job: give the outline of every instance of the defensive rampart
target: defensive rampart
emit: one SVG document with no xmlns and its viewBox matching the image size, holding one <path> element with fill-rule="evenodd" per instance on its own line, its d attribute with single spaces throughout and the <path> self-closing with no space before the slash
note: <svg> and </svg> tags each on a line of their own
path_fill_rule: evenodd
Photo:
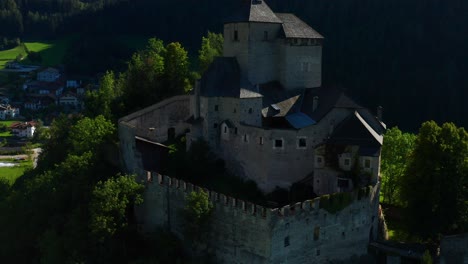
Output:
<svg viewBox="0 0 468 264">
<path fill-rule="evenodd" d="M 366 191 L 348 193 L 348 199 L 334 200 L 333 196 L 326 196 L 279 208 L 271 209 L 208 190 L 209 198 L 214 206 L 208 238 L 207 250 L 214 255 L 218 263 L 327 263 L 332 260 L 345 260 L 355 256 L 367 254 L 367 247 L 371 238 L 377 229 L 378 197 L 379 185 L 368 187 Z M 181 213 L 185 205 L 186 196 L 193 191 L 198 191 L 202 188 L 184 181 L 148 172 L 144 204 L 137 209 L 140 223 L 145 232 L 150 232 L 159 227 L 165 227 L 182 238 L 184 234 L 184 220 Z"/>
</svg>

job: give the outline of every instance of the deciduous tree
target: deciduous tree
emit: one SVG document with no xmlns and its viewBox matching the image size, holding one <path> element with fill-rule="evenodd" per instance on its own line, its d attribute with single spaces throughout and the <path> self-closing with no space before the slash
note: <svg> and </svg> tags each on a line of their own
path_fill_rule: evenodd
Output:
<svg viewBox="0 0 468 264">
<path fill-rule="evenodd" d="M 435 236 L 440 233 L 467 230 L 468 201 L 468 134 L 464 128 L 458 128 L 452 123 L 444 123 L 441 127 L 433 121 L 429 121 L 422 124 L 415 142 L 415 148 L 409 160 L 409 164 L 403 179 L 401 187 L 402 198 L 407 204 L 408 219 L 411 229 L 426 237 Z"/>
<path fill-rule="evenodd" d="M 381 166 L 382 184 L 381 190 L 383 198 L 383 202 L 386 203 L 396 205 L 401 205 L 400 196 L 400 191 L 401 181 L 406 169 L 408 159 L 413 150 L 416 137 L 416 135 L 408 133 L 404 133 L 396 127 L 387 130 L 384 137 L 384 143 L 382 149 L 382 154 L 381 156 L 382 162 Z"/>
<path fill-rule="evenodd" d="M 200 50 L 198 51 L 199 55 L 198 57 L 199 61 L 199 65 L 200 73 L 204 73 L 216 56 L 221 56 L 223 52 L 223 47 L 224 39 L 222 34 L 218 34 L 208 31 L 207 37 L 202 37 L 202 44 Z"/>
</svg>

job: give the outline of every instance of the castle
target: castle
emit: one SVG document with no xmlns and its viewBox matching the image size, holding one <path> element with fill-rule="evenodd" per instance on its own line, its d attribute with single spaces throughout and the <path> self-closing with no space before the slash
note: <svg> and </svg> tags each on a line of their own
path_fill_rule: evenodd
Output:
<svg viewBox="0 0 468 264">
<path fill-rule="evenodd" d="M 321 85 L 322 36 L 293 14 L 275 13 L 261 0 L 244 1 L 240 8 L 224 25 L 224 56 L 216 58 L 195 86 L 193 94 L 172 97 L 119 120 L 119 134 L 124 165 L 128 172 L 136 173 L 140 179 L 148 181 L 144 205 L 137 209 L 142 228 L 148 232 L 163 225 L 182 237 L 183 219 L 176 213 L 183 207 L 186 193 L 200 188 L 159 173 L 167 159 L 167 147 L 161 143 L 185 133 L 188 149 L 195 140 L 204 139 L 216 155 L 225 161 L 227 170 L 238 176 L 255 181 L 262 191 L 269 192 L 277 187 L 286 188 L 299 181 L 312 187 L 316 195 L 348 192 L 353 202 L 338 212 L 328 212 L 322 198 L 276 209 L 262 207 L 211 191 L 210 198 L 215 205 L 212 226 L 209 236 L 212 243 L 210 247 L 218 262 L 229 263 L 324 263 L 366 254 L 369 240 L 375 237 L 377 228 L 380 156 L 385 124 L 367 109 L 360 106 L 341 91 Z M 365 197 L 358 196 L 353 190 L 365 186 L 371 186 Z"/>
</svg>

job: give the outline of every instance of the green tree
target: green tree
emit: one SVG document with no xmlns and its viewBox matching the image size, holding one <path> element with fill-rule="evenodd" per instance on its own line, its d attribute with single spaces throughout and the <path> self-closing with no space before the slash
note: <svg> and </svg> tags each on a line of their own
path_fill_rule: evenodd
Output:
<svg viewBox="0 0 468 264">
<path fill-rule="evenodd" d="M 383 198 L 383 202 L 386 203 L 396 205 L 401 205 L 401 201 L 399 200 L 400 192 L 401 180 L 406 170 L 407 162 L 413 150 L 416 137 L 416 135 L 408 133 L 404 133 L 396 127 L 387 130 L 384 137 L 384 141 L 381 158 L 382 159 L 381 170 L 382 180 L 381 178 L 382 185 L 381 190 Z"/>
<path fill-rule="evenodd" d="M 109 179 L 105 181 L 99 181 L 92 191 L 92 198 L 90 206 L 90 231 L 102 242 L 111 237 L 121 228 L 125 228 L 128 224 L 128 218 L 132 213 L 133 204 L 139 204 L 143 201 L 141 193 L 144 189 L 143 185 L 136 182 L 134 176 L 122 175 L 117 175 L 117 177 Z"/>
<path fill-rule="evenodd" d="M 152 104 L 167 96 L 164 91 L 166 89 L 162 81 L 165 67 L 164 58 L 166 51 L 161 40 L 153 38 L 148 41 L 148 45 L 145 50 L 134 54 L 129 62 L 127 70 L 123 76 L 124 80 L 124 102 L 126 109 L 126 113 Z"/>
<path fill-rule="evenodd" d="M 210 201 L 208 195 L 205 191 L 201 190 L 198 192 L 192 192 L 187 196 L 186 201 L 186 205 L 184 209 L 184 214 L 186 221 L 186 233 L 190 239 L 200 239 L 203 232 L 209 225 L 209 219 L 212 213 L 213 205 Z"/>
<path fill-rule="evenodd" d="M 198 52 L 199 65 L 200 73 L 205 72 L 216 56 L 221 56 L 223 52 L 223 45 L 224 39 L 222 34 L 218 34 L 208 31 L 207 37 L 202 37 L 202 42 L 200 50 Z"/>
<path fill-rule="evenodd" d="M 111 138 L 115 131 L 115 126 L 111 122 L 107 120 L 101 115 L 100 115 L 93 119 L 86 117 L 78 121 L 71 129 L 70 134 L 68 139 L 71 147 L 71 153 L 79 154 L 83 153 L 87 151 L 95 152 L 99 150 L 103 143 L 109 142 Z"/>
<path fill-rule="evenodd" d="M 87 116 L 91 117 L 95 117 L 99 115 L 103 115 L 106 119 L 110 120 L 114 120 L 113 112 L 116 112 L 115 106 L 116 100 L 122 95 L 121 86 L 121 80 L 115 76 L 114 72 L 109 71 L 101 78 L 99 88 L 98 90 L 87 90 L 85 100 L 86 112 Z"/>
<path fill-rule="evenodd" d="M 167 95 L 183 94 L 191 89 L 190 78 L 188 55 L 188 52 L 183 48 L 181 44 L 177 42 L 173 42 L 166 46 L 165 61 L 165 72 L 166 90 Z"/>
<path fill-rule="evenodd" d="M 416 232 L 426 237 L 434 237 L 441 233 L 456 231 L 462 231 L 467 229 L 468 199 L 468 135 L 464 128 L 458 128 L 452 123 L 444 123 L 441 127 L 433 121 L 429 121 L 422 124 L 416 139 L 414 150 L 409 160 L 408 166 L 401 185 L 401 196 L 407 205 L 408 218 L 411 230 Z"/>
</svg>

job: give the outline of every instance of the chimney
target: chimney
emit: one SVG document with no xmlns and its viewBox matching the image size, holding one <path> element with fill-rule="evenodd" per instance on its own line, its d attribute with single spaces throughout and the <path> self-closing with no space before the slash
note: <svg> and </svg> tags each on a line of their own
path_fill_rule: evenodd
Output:
<svg viewBox="0 0 468 264">
<path fill-rule="evenodd" d="M 383 108 L 382 106 L 378 106 L 377 109 L 377 117 L 381 122 L 382 120 Z"/>
<path fill-rule="evenodd" d="M 313 106 L 313 110 L 314 112 L 317 108 L 319 103 L 319 98 L 318 96 L 314 96 L 313 99 L 313 104 L 312 108 Z"/>
</svg>

